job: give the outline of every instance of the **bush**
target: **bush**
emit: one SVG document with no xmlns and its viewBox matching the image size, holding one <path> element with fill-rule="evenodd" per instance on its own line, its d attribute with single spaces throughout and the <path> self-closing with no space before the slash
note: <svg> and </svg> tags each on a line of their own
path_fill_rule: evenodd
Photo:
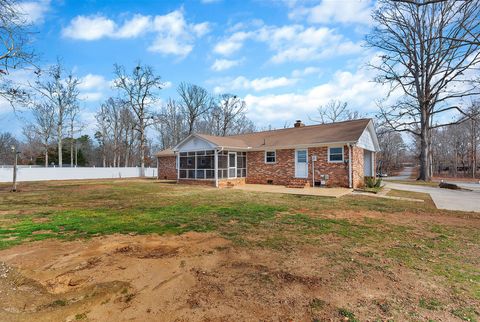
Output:
<svg viewBox="0 0 480 322">
<path fill-rule="evenodd" d="M 382 180 L 380 179 L 376 179 L 375 177 L 369 176 L 368 177 L 366 176 L 364 180 L 365 180 L 365 184 L 367 188 L 380 188 Z"/>
</svg>

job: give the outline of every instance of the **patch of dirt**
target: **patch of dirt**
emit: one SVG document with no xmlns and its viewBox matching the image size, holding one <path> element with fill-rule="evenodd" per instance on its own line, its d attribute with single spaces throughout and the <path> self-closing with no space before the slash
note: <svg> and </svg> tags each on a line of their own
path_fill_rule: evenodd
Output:
<svg viewBox="0 0 480 322">
<path fill-rule="evenodd" d="M 388 259 L 365 256 L 370 249 L 360 249 L 356 252 L 351 252 L 332 240 L 327 240 L 320 245 L 303 245 L 289 252 L 260 248 L 239 247 L 212 233 L 191 233 L 178 236 L 136 235 L 116 235 L 66 242 L 51 240 L 29 243 L 0 251 L 0 321 L 72 321 L 78 319 L 93 321 L 210 321 L 250 320 L 321 321 L 342 320 L 350 311 L 360 320 L 404 319 L 450 321 L 455 318 L 449 313 L 456 303 L 447 287 L 438 281 L 419 277 L 417 272 L 393 264 Z M 448 307 L 442 311 L 418 310 L 419 299 L 424 298 L 437 298 Z M 418 314 L 412 318 L 411 312 Z"/>
</svg>

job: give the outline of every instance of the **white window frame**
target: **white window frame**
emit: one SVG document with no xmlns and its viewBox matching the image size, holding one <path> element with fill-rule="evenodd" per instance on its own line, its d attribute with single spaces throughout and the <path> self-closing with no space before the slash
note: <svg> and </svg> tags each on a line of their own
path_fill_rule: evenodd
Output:
<svg viewBox="0 0 480 322">
<path fill-rule="evenodd" d="M 326 160 L 330 163 L 343 163 L 345 159 L 344 152 L 344 146 L 329 146 L 328 149 L 328 160 Z M 342 160 L 330 160 L 330 149 L 332 148 L 341 148 L 342 150 Z"/>
<path fill-rule="evenodd" d="M 273 164 L 277 163 L 276 152 L 276 150 L 267 150 L 269 151 L 265 151 L 264 156 L 264 160 L 265 164 Z M 275 161 L 273 162 L 268 162 L 267 159 L 267 153 L 271 153 L 269 152 L 273 152 L 274 154 Z"/>
</svg>

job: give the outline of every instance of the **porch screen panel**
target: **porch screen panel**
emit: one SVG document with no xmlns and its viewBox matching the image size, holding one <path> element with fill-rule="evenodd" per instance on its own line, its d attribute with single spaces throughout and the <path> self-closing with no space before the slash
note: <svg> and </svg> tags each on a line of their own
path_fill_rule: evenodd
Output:
<svg viewBox="0 0 480 322">
<path fill-rule="evenodd" d="M 220 179 L 224 178 L 228 178 L 228 151 L 219 151 L 218 154 L 218 178 Z"/>
<path fill-rule="evenodd" d="M 246 177 L 246 152 L 237 152 L 237 177 Z"/>
<path fill-rule="evenodd" d="M 194 180 L 210 179 L 214 178 L 214 150 L 205 150 L 207 151 L 184 152 L 180 153 L 180 178 L 183 179 L 196 179 Z"/>
</svg>

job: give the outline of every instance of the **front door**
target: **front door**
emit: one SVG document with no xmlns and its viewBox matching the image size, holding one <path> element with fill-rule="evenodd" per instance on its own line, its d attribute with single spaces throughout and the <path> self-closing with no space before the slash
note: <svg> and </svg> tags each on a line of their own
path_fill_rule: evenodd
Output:
<svg viewBox="0 0 480 322">
<path fill-rule="evenodd" d="M 295 151 L 295 176 L 298 178 L 307 178 L 308 176 L 308 153 L 306 149 L 300 149 Z"/>
<path fill-rule="evenodd" d="M 237 158 L 236 152 L 229 152 L 228 155 L 228 177 L 231 178 L 236 178 L 237 176 L 236 160 Z"/>
</svg>

